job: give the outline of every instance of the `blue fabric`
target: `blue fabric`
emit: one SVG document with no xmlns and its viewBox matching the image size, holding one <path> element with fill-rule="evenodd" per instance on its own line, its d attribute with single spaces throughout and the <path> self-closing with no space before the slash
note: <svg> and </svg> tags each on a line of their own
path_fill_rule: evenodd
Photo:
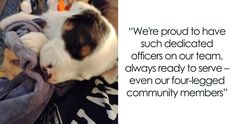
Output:
<svg viewBox="0 0 236 124">
<path fill-rule="evenodd" d="M 5 7 L 2 13 L 2 15 L 0 15 L 0 21 L 5 18 L 9 16 L 10 15 L 17 13 L 19 11 L 20 7 L 21 0 L 7 0 Z"/>
<path fill-rule="evenodd" d="M 20 4 L 21 0 L 7 0 L 4 8 L 3 11 L 0 16 L 0 21 L 5 18 L 9 16 L 18 12 L 20 8 Z M 3 59 L 3 52 L 5 48 L 4 43 L 2 37 L 0 37 L 0 65 L 2 65 Z M 1 30 L 0 32 L 1 34 Z"/>
<path fill-rule="evenodd" d="M 54 88 L 54 86 L 45 82 L 37 69 L 38 67 L 38 58 L 37 54 L 30 49 L 24 46 L 19 37 L 24 34 L 24 32 L 34 31 L 38 32 L 42 32 L 41 28 L 37 22 L 43 22 L 39 20 L 26 21 L 16 22 L 8 26 L 4 31 L 5 32 L 4 39 L 6 46 L 12 50 L 20 60 L 20 62 L 24 71 L 16 76 L 12 81 L 8 81 L 4 79 L 0 80 L 0 124 L 20 124 L 18 123 L 30 124 L 34 123 L 44 109 L 52 95 Z"/>
<path fill-rule="evenodd" d="M 0 91 L 2 91 L 3 90 L 5 85 L 9 82 L 9 80 L 5 78 L 1 78 L 3 79 L 0 79 Z"/>
</svg>

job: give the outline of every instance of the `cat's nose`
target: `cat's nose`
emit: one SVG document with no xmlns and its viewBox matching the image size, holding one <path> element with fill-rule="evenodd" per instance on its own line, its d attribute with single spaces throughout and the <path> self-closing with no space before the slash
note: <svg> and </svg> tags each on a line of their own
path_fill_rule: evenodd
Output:
<svg viewBox="0 0 236 124">
<path fill-rule="evenodd" d="M 52 73 L 49 72 L 47 67 L 41 67 L 41 72 L 42 70 L 43 77 L 46 81 L 52 78 Z"/>
</svg>

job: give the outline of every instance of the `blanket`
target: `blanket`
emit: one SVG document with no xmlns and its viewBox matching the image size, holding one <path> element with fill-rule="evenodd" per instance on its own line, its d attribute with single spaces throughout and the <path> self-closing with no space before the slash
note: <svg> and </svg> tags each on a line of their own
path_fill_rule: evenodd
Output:
<svg viewBox="0 0 236 124">
<path fill-rule="evenodd" d="M 24 124 L 30 124 L 34 123 L 44 109 L 52 95 L 54 88 L 54 86 L 45 82 L 39 72 L 41 71 L 37 68 L 38 64 L 38 58 L 37 54 L 30 49 L 24 46 L 19 37 L 29 32 L 34 31 L 43 31 L 37 23 L 33 21 L 22 22 L 17 22 L 7 27 L 4 32 L 4 39 L 6 46 L 15 52 L 21 63 L 21 67 L 22 67 L 24 71 L 18 75 L 11 81 L 4 79 L 0 79 L 0 113 L 5 113 L 0 115 L 0 123 L 15 124 L 20 122 L 24 122 Z"/>
</svg>

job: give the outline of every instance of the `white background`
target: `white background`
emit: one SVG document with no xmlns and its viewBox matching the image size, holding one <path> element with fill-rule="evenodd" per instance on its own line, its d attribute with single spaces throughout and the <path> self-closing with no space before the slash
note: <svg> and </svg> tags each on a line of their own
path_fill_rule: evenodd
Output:
<svg viewBox="0 0 236 124">
<path fill-rule="evenodd" d="M 236 58 L 236 18 L 236 4 L 234 0 L 154 0 L 119 0 L 119 123 L 122 124 L 236 124 Z M 135 86 L 130 85 L 128 81 L 131 76 L 146 76 L 138 73 L 132 74 L 124 71 L 125 66 L 134 62 L 130 60 L 130 54 L 140 48 L 139 47 L 139 42 L 142 37 L 134 36 L 128 29 L 128 27 L 148 26 L 156 28 L 183 28 L 192 26 L 195 27 L 224 28 L 226 29 L 226 36 L 222 37 L 214 37 L 215 41 L 215 46 L 212 52 L 221 52 L 224 58 L 223 62 L 207 62 L 213 65 L 219 64 L 226 67 L 230 67 L 230 71 L 225 71 L 226 81 L 225 87 L 228 87 L 228 92 L 221 98 L 179 98 L 175 99 L 171 98 L 159 98 L 155 97 L 143 98 L 130 98 L 126 96 L 127 89 L 140 89 L 145 88 L 141 85 Z M 159 62 L 159 64 L 180 63 L 184 64 L 188 62 L 184 61 L 172 61 L 170 62 Z M 157 52 L 157 49 L 149 49 L 149 51 Z M 209 73 L 209 76 L 216 76 L 218 75 Z M 165 76 L 168 74 L 158 74 L 158 76 Z M 156 62 L 147 62 L 150 64 L 156 64 Z M 160 49 L 160 52 L 167 51 L 164 49 Z M 203 61 L 198 64 L 207 63 Z M 174 52 L 182 52 L 181 50 Z M 208 73 L 203 74 L 208 76 Z M 148 89 L 150 87 L 144 86 Z M 137 61 L 136 63 L 141 63 Z"/>
</svg>

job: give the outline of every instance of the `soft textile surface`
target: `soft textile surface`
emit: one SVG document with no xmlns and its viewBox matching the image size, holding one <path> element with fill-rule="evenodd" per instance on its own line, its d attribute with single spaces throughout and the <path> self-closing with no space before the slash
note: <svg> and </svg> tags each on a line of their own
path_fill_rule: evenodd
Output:
<svg viewBox="0 0 236 124">
<path fill-rule="evenodd" d="M 115 82 L 111 85 L 106 82 L 103 78 L 99 77 L 95 77 L 90 80 L 86 81 L 69 81 L 64 84 L 58 84 L 55 89 L 54 94 L 48 105 L 35 124 L 118 124 L 118 82 Z"/>
<path fill-rule="evenodd" d="M 18 12 L 20 7 L 20 4 L 21 0 L 0 0 L 0 21 L 5 18 L 9 16 Z M 3 52 L 5 47 L 4 44 L 2 37 L 0 35 L 0 65 L 2 64 L 3 60 Z M 1 34 L 1 30 L 0 28 L 0 32 Z M 1 70 L 1 66 L 0 68 Z"/>
<path fill-rule="evenodd" d="M 24 22 L 18 22 L 9 26 L 5 31 L 5 43 L 7 47 L 14 51 L 21 62 L 22 67 L 25 71 L 18 75 L 10 82 L 4 79 L 0 80 L 0 113 L 5 113 L 0 115 L 0 123 L 7 124 L 17 124 L 20 122 L 24 122 L 24 124 L 31 124 L 35 122 L 35 121 L 41 113 L 51 97 L 54 89 L 54 86 L 44 82 L 40 74 L 36 71 L 35 71 L 38 64 L 38 55 L 28 48 L 25 47 L 20 40 L 19 37 L 29 32 L 34 31 L 42 31 L 38 25 L 33 21 L 26 21 Z"/>
<path fill-rule="evenodd" d="M 0 11 L 1 9 L 0 16 L 0 21 L 10 15 L 14 14 L 18 12 L 20 8 L 20 4 L 21 0 L 0 0 L 1 4 L 0 2 L 1 5 L 0 8 L 1 6 Z"/>
</svg>

